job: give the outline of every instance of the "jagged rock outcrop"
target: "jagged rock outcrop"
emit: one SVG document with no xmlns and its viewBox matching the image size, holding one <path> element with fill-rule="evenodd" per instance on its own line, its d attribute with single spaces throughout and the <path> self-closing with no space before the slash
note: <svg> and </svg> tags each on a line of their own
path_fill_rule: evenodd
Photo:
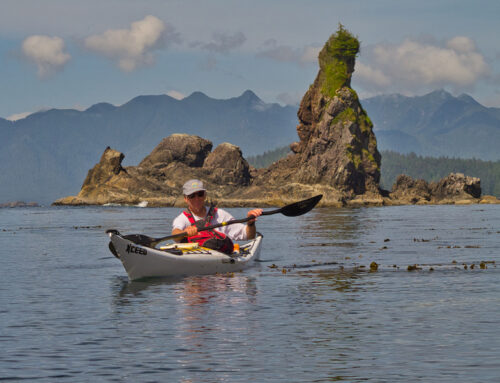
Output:
<svg viewBox="0 0 500 383">
<path fill-rule="evenodd" d="M 208 140 L 196 136 L 192 136 L 185 134 L 175 134 L 163 139 L 157 147 L 147 156 L 140 163 L 138 167 L 159 169 L 164 168 L 173 162 L 182 163 L 191 167 L 202 167 L 206 158 L 212 149 L 212 143 Z"/>
<path fill-rule="evenodd" d="M 211 199 L 219 200 L 237 192 L 240 187 L 248 186 L 251 180 L 249 166 L 238 147 L 227 143 L 221 144 L 211 153 L 212 142 L 197 136 L 192 136 L 181 134 L 174 134 L 162 140 L 160 144 L 137 166 L 122 167 L 123 154 L 108 147 L 104 152 L 99 163 L 90 170 L 78 195 L 60 199 L 54 203 L 62 205 L 68 204 L 77 205 L 114 203 L 127 204 L 137 204 L 144 201 L 148 202 L 148 206 L 170 206 L 182 204 L 183 200 L 181 193 L 183 183 L 187 180 L 193 178 L 203 179 L 211 192 Z"/>
<path fill-rule="evenodd" d="M 439 199 L 454 198 L 452 199 L 461 198 L 480 198 L 481 192 L 480 179 L 476 177 L 470 177 L 460 173 L 453 173 L 435 183 L 430 184 L 433 196 Z"/>
<path fill-rule="evenodd" d="M 336 34 L 332 35 L 319 54 L 319 71 L 313 84 L 303 97 L 298 113 L 299 123 L 297 130 L 300 141 L 292 144 L 291 148 L 295 155 L 279 162 L 268 170 L 263 182 L 270 183 L 292 182 L 309 185 L 314 184 L 330 187 L 340 192 L 344 198 L 350 199 L 371 192 L 375 197 L 379 196 L 380 164 L 381 157 L 378 151 L 372 123 L 363 109 L 355 91 L 349 86 L 354 69 L 355 57 L 359 50 L 359 41 L 341 26 Z"/>
<path fill-rule="evenodd" d="M 1 203 L 0 206 L 0 208 L 10 208 L 29 207 L 39 207 L 40 205 L 36 202 L 15 201 L 14 201 L 10 201 L 12 202 Z"/>
<path fill-rule="evenodd" d="M 409 176 L 403 174 L 398 176 L 392 188 L 390 195 L 392 199 L 400 201 L 404 201 L 408 204 L 426 203 L 431 201 L 431 191 L 428 183 L 424 180 L 420 179 L 416 180 Z"/>
<path fill-rule="evenodd" d="M 203 165 L 204 168 L 210 171 L 215 183 L 223 185 L 224 184 L 228 184 L 240 186 L 249 186 L 251 178 L 248 162 L 243 157 L 240 148 L 229 143 L 222 143 L 212 152 L 207 156 Z"/>
<path fill-rule="evenodd" d="M 397 204 L 419 204 L 438 203 L 442 204 L 447 203 L 464 203 L 473 202 L 481 197 L 481 192 L 480 179 L 475 177 L 466 176 L 460 173 L 452 173 L 439 181 L 429 183 L 422 179 L 416 180 L 406 175 L 399 175 L 390 194 L 390 199 Z"/>
<path fill-rule="evenodd" d="M 359 50 L 359 41 L 340 25 L 338 31 L 328 40 L 319 55 L 319 72 L 314 82 L 303 97 L 298 113 L 299 123 L 297 130 L 299 141 L 290 145 L 293 153 L 265 169 L 251 169 L 238 147 L 225 142 L 212 151 L 212 143 L 204 138 L 182 134 L 175 134 L 163 139 L 160 143 L 138 166 L 122 167 L 123 154 L 107 148 L 100 161 L 89 173 L 78 196 L 60 199 L 54 204 L 99 204 L 110 203 L 137 204 L 145 201 L 150 206 L 178 206 L 184 204 L 181 192 L 183 183 L 190 178 L 202 178 L 208 189 L 210 198 L 226 206 L 266 206 L 281 205 L 320 194 L 324 195 L 321 204 L 331 206 L 389 205 L 424 203 L 449 203 L 455 201 L 478 201 L 481 192 L 479 180 L 454 173 L 439 182 L 430 184 L 401 175 L 390 193 L 379 189 L 381 159 L 371 122 L 350 85 L 356 56 Z"/>
<path fill-rule="evenodd" d="M 480 179 L 453 173 L 437 182 L 429 183 L 423 180 L 417 180 L 405 175 L 399 176 L 390 193 L 384 197 L 374 194 L 366 194 L 347 200 L 345 195 L 328 185 L 314 184 L 308 185 L 291 182 L 286 182 L 280 185 L 273 183 L 267 186 L 259 184 L 271 171 L 267 169 L 252 176 L 239 148 L 225 142 L 207 155 L 206 148 L 212 145 L 210 141 L 194 136 L 184 137 L 194 145 L 190 147 L 199 149 L 192 152 L 192 158 L 203 158 L 203 166 L 189 166 L 185 164 L 184 159 L 170 156 L 172 145 L 179 137 L 176 135 L 165 138 L 153 151 L 160 161 L 141 162 L 141 166 L 122 168 L 123 154 L 107 147 L 99 163 L 89 171 L 81 190 L 77 196 L 60 199 L 54 204 L 67 205 L 81 205 L 115 203 L 135 205 L 145 201 L 150 206 L 179 206 L 183 204 L 181 192 L 183 183 L 189 178 L 199 178 L 205 181 L 211 199 L 227 206 L 270 205 L 278 205 L 305 198 L 320 193 L 324 195 L 323 205 L 330 206 L 395 205 L 410 204 L 477 203 L 499 203 L 495 197 L 481 198 Z"/>
<path fill-rule="evenodd" d="M 126 173 L 126 170 L 121 165 L 124 158 L 124 154 L 112 149 L 108 146 L 105 150 L 98 164 L 88 172 L 87 176 L 84 181 L 82 187 L 82 192 L 88 189 L 107 182 L 114 176 L 118 175 L 122 172 Z"/>
<path fill-rule="evenodd" d="M 154 199 L 164 196 L 168 196 L 173 194 L 173 189 L 167 185 L 164 185 L 158 180 L 141 171 L 139 167 L 132 167 L 122 168 L 122 162 L 124 158 L 124 154 L 108 147 L 107 146 L 99 162 L 88 173 L 81 190 L 77 196 L 66 197 L 55 202 L 55 204 L 83 205 L 92 204 L 121 203 L 119 204 L 137 204 L 143 200 Z"/>
</svg>

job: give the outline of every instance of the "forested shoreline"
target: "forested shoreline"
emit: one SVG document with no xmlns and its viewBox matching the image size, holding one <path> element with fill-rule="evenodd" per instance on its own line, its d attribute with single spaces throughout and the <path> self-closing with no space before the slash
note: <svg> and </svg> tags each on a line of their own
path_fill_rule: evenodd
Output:
<svg viewBox="0 0 500 383">
<path fill-rule="evenodd" d="M 468 159 L 441 157 L 427 157 L 418 155 L 414 153 L 403 154 L 392 151 L 382 151 L 381 178 L 380 184 L 383 189 L 390 190 L 398 175 L 405 174 L 416 179 L 423 179 L 429 182 L 437 181 L 451 173 L 462 173 L 466 175 L 481 178 L 482 195 L 492 195 L 500 197 L 500 161 L 485 161 L 477 159 Z M 260 155 L 248 157 L 248 161 L 253 167 L 260 168 L 266 167 L 290 153 L 289 147 L 285 146 L 274 150 L 268 151 Z"/>
</svg>

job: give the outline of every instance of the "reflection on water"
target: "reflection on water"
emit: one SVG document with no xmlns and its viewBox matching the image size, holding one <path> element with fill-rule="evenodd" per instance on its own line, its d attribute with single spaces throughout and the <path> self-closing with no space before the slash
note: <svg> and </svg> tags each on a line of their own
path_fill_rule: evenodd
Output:
<svg viewBox="0 0 500 383">
<path fill-rule="evenodd" d="M 169 224 L 179 209 L 85 208 L 17 209 L 0 211 L 0 239 L 2 244 L 0 281 L 0 379 L 8 381 L 30 380 L 42 382 L 64 381 L 239 382 L 325 382 L 329 381 L 412 382 L 496 382 L 499 378 L 500 337 L 496 336 L 500 315 L 500 288 L 497 264 L 500 206 L 416 206 L 362 209 L 316 209 L 306 215 L 294 218 L 275 215 L 259 218 L 259 230 L 265 234 L 260 263 L 242 273 L 163 279 L 159 278 L 130 282 L 120 262 L 109 253 L 104 228 L 115 228 L 124 233 L 142 233 L 158 237 L 170 231 Z M 231 209 L 235 217 L 245 216 L 247 209 Z M 376 271 L 369 268 L 373 261 L 379 265 Z"/>
<path fill-rule="evenodd" d="M 314 270 L 306 272 L 300 271 L 296 274 L 302 277 L 312 279 L 310 283 L 305 284 L 305 286 L 310 286 L 314 287 L 314 295 L 321 295 L 322 291 L 329 293 L 332 291 L 343 292 L 353 292 L 357 291 L 358 287 L 356 283 L 358 279 L 362 277 L 364 273 L 356 269 L 346 270 L 348 269 L 340 269 L 336 270 Z"/>
<path fill-rule="evenodd" d="M 356 210 L 350 209 L 316 209 L 308 215 L 301 217 L 300 231 L 296 231 L 306 242 L 300 247 L 305 247 L 309 244 L 316 246 L 328 246 L 351 247 L 356 246 L 359 239 L 359 234 L 361 230 L 370 230 L 374 222 L 370 220 L 362 220 L 361 215 L 353 214 Z"/>
<path fill-rule="evenodd" d="M 142 279 L 137 281 L 131 281 L 126 277 L 117 277 L 115 284 L 119 288 L 118 297 L 121 298 L 126 298 L 130 296 L 138 296 L 144 291 L 164 286 L 169 286 L 173 288 L 176 293 L 179 293 L 179 302 L 185 301 L 187 304 L 191 303 L 191 305 L 207 303 L 209 299 L 215 297 L 214 293 L 228 291 L 243 293 L 249 296 L 256 296 L 256 288 L 255 283 L 252 283 L 252 278 L 241 273 L 230 273 L 213 276 L 171 277 L 167 277 L 163 278 L 159 277 Z M 119 305 L 121 301 L 118 298 L 117 303 Z"/>
<path fill-rule="evenodd" d="M 222 355 L 231 351 L 225 351 L 221 344 L 232 345 L 238 345 L 242 341 L 240 333 L 248 330 L 247 321 L 248 313 L 257 303 L 258 291 L 255 278 L 241 273 L 232 273 L 227 275 L 205 276 L 197 276 L 182 278 L 153 278 L 145 280 L 131 282 L 122 278 L 115 282 L 116 292 L 114 303 L 117 308 L 117 321 L 124 321 L 123 315 L 130 315 L 130 310 L 120 310 L 128 306 L 148 313 L 148 320 L 154 320 L 155 315 L 160 315 L 156 319 L 168 324 L 176 331 L 169 331 L 163 340 L 171 347 L 175 344 L 174 351 L 184 355 L 178 362 L 196 371 L 192 361 L 193 357 L 206 359 L 206 363 L 216 365 L 218 364 L 212 355 L 214 348 Z M 164 301 L 158 301 L 157 294 L 162 295 L 168 292 L 168 298 Z M 167 310 L 158 310 L 158 305 L 163 305 Z M 235 332 L 239 335 L 234 336 Z"/>
</svg>

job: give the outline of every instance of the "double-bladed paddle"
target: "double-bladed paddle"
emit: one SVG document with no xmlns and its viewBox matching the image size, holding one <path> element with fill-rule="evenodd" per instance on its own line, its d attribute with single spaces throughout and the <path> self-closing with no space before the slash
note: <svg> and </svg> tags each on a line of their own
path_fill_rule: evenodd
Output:
<svg viewBox="0 0 500 383">
<path fill-rule="evenodd" d="M 262 215 L 271 215 L 280 213 L 286 216 L 293 217 L 302 215 L 313 209 L 321 199 L 323 195 L 318 195 L 308 199 L 296 202 L 274 210 L 266 211 L 262 212 Z M 154 238 L 140 234 L 133 234 L 122 236 L 124 238 L 142 246 L 149 247 L 154 247 L 159 243 L 167 240 L 185 237 L 187 233 L 183 232 L 178 234 L 158 238 Z M 217 228 L 234 224 L 247 222 L 256 217 L 251 216 L 245 218 L 232 220 L 205 227 L 198 229 L 199 233 L 201 231 L 212 230 Z M 118 230 L 110 229 L 105 232 L 109 234 L 119 234 Z"/>
</svg>

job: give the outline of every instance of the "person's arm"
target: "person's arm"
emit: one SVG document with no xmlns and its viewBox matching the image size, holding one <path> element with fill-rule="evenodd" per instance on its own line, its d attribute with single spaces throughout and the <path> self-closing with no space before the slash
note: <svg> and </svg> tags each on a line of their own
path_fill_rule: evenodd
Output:
<svg viewBox="0 0 500 383">
<path fill-rule="evenodd" d="M 176 234 L 186 233 L 186 235 L 185 237 L 181 237 L 175 238 L 173 239 L 177 242 L 181 242 L 183 238 L 188 237 L 195 236 L 198 232 L 198 230 L 196 226 L 193 225 L 188 227 L 184 230 L 178 229 L 179 228 L 174 228 L 172 231 L 172 235 L 178 235 Z"/>
<path fill-rule="evenodd" d="M 187 235 L 185 236 L 193 236 L 197 234 L 198 232 L 196 226 L 191 226 L 187 218 L 182 214 L 175 218 L 172 224 L 172 235 L 180 234 L 185 232 Z M 173 238 L 176 242 L 180 242 L 186 237 L 184 237 Z"/>
<path fill-rule="evenodd" d="M 262 209 L 256 209 L 252 210 L 247 213 L 247 217 L 253 216 L 255 219 L 248 221 L 246 227 L 246 231 L 247 239 L 251 239 L 255 238 L 256 234 L 256 228 L 255 221 L 256 223 L 256 217 L 260 216 L 262 213 Z"/>
</svg>

